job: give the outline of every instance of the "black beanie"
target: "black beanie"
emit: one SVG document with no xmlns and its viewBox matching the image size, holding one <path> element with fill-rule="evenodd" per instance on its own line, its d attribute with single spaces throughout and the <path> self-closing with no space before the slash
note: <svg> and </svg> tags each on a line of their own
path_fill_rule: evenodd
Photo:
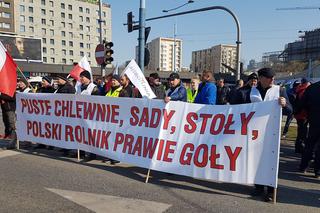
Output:
<svg viewBox="0 0 320 213">
<path fill-rule="evenodd" d="M 67 82 L 69 81 L 67 77 L 68 76 L 63 75 L 59 74 L 61 75 L 57 75 L 57 78 L 61 79 Z"/>
<path fill-rule="evenodd" d="M 114 79 L 118 81 L 120 84 L 120 76 L 116 74 L 115 73 L 112 77 L 112 79 Z"/>
<path fill-rule="evenodd" d="M 85 70 L 80 73 L 80 78 L 82 76 L 87 78 L 87 79 L 91 80 L 91 75 L 89 71 Z"/>
<path fill-rule="evenodd" d="M 52 80 L 51 77 L 47 76 L 43 76 L 45 77 L 41 77 L 43 78 L 41 79 L 46 81 L 51 85 L 52 84 Z"/>
</svg>

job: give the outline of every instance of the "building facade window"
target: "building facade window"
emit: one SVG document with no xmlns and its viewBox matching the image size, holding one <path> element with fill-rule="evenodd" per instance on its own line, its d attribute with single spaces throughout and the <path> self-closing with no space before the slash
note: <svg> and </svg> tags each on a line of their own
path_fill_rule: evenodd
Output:
<svg viewBox="0 0 320 213">
<path fill-rule="evenodd" d="M 72 5 L 68 5 L 68 10 L 72 10 Z"/>
<path fill-rule="evenodd" d="M 66 32 L 65 31 L 61 31 L 61 36 L 64 37 L 66 36 Z"/>
<path fill-rule="evenodd" d="M 24 5 L 20 5 L 20 11 L 21 13 L 25 12 L 25 6 Z"/>
<path fill-rule="evenodd" d="M 63 3 L 61 3 L 61 9 L 65 9 L 65 4 Z"/>
<path fill-rule="evenodd" d="M 54 30 L 52 29 L 50 29 L 50 36 L 54 36 Z"/>
<path fill-rule="evenodd" d="M 29 32 L 34 33 L 34 27 L 32 26 L 29 27 Z"/>
<path fill-rule="evenodd" d="M 42 15 L 46 15 L 46 10 L 45 9 L 41 9 L 41 13 Z"/>
<path fill-rule="evenodd" d="M 43 53 L 47 53 L 47 48 L 45 47 L 43 47 Z"/>
<path fill-rule="evenodd" d="M 25 26 L 24 25 L 20 25 L 20 32 L 25 32 Z"/>
<path fill-rule="evenodd" d="M 34 18 L 30 16 L 29 18 L 29 22 L 32 23 L 34 23 Z"/>
<path fill-rule="evenodd" d="M 29 7 L 28 9 L 29 13 L 33 13 L 33 7 Z"/>
<path fill-rule="evenodd" d="M 73 56 L 73 50 L 69 50 L 69 55 L 72 56 Z"/>
<path fill-rule="evenodd" d="M 50 44 L 54 45 L 55 44 L 54 39 L 50 39 Z"/>
<path fill-rule="evenodd" d="M 66 41 L 64 40 L 62 40 L 62 46 L 66 46 Z"/>
<path fill-rule="evenodd" d="M 23 16 L 21 15 L 19 19 L 21 20 L 19 21 L 23 23 L 24 21 L 25 23 L 25 16 Z"/>
<path fill-rule="evenodd" d="M 83 12 L 83 7 L 79 7 L 79 12 Z"/>
</svg>

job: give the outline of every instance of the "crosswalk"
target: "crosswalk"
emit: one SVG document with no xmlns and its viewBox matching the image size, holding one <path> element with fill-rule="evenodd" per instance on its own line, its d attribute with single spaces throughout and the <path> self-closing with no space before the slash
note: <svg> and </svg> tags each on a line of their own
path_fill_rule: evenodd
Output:
<svg viewBox="0 0 320 213">
<path fill-rule="evenodd" d="M 142 213 L 162 213 L 172 206 L 169 204 L 152 201 L 114 196 L 99 194 L 90 193 L 74 191 L 65 190 L 49 188 L 46 188 L 47 190 L 52 192 L 84 207 L 98 213 L 102 213 L 106 212 L 111 213 L 133 213 L 137 212 Z"/>
</svg>

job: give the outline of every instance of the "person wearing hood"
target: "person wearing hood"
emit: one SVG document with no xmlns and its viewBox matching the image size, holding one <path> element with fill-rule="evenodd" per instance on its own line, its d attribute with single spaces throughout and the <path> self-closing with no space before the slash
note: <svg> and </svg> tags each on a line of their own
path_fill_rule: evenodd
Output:
<svg viewBox="0 0 320 213">
<path fill-rule="evenodd" d="M 187 94 L 186 89 L 180 79 L 180 77 L 178 73 L 171 73 L 168 79 L 169 83 L 169 88 L 166 93 L 166 97 L 164 99 L 165 103 L 167 103 L 172 100 L 173 101 L 180 101 L 187 102 Z"/>
<path fill-rule="evenodd" d="M 198 93 L 195 99 L 194 103 L 203 104 L 214 105 L 216 104 L 217 92 L 217 88 L 215 84 L 214 83 L 214 79 L 212 71 L 206 70 L 202 72 L 202 82 L 199 86 L 198 91 Z"/>
</svg>

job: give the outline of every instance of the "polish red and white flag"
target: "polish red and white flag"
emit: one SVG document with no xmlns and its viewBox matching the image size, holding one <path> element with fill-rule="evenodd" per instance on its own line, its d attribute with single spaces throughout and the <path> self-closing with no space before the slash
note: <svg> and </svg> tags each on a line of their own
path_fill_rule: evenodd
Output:
<svg viewBox="0 0 320 213">
<path fill-rule="evenodd" d="M 91 75 L 91 81 L 92 79 L 92 71 L 89 63 L 86 56 L 84 56 L 79 62 L 78 64 L 74 66 L 70 73 L 70 76 L 77 80 L 78 82 L 80 79 L 80 73 L 85 70 L 89 71 Z"/>
<path fill-rule="evenodd" d="M 16 70 L 17 66 L 10 55 L 8 53 L 6 49 L 3 45 L 1 41 L 0 42 L 0 88 L 0 92 L 10 96 L 13 97 L 15 93 L 17 84 L 17 74 Z"/>
</svg>

